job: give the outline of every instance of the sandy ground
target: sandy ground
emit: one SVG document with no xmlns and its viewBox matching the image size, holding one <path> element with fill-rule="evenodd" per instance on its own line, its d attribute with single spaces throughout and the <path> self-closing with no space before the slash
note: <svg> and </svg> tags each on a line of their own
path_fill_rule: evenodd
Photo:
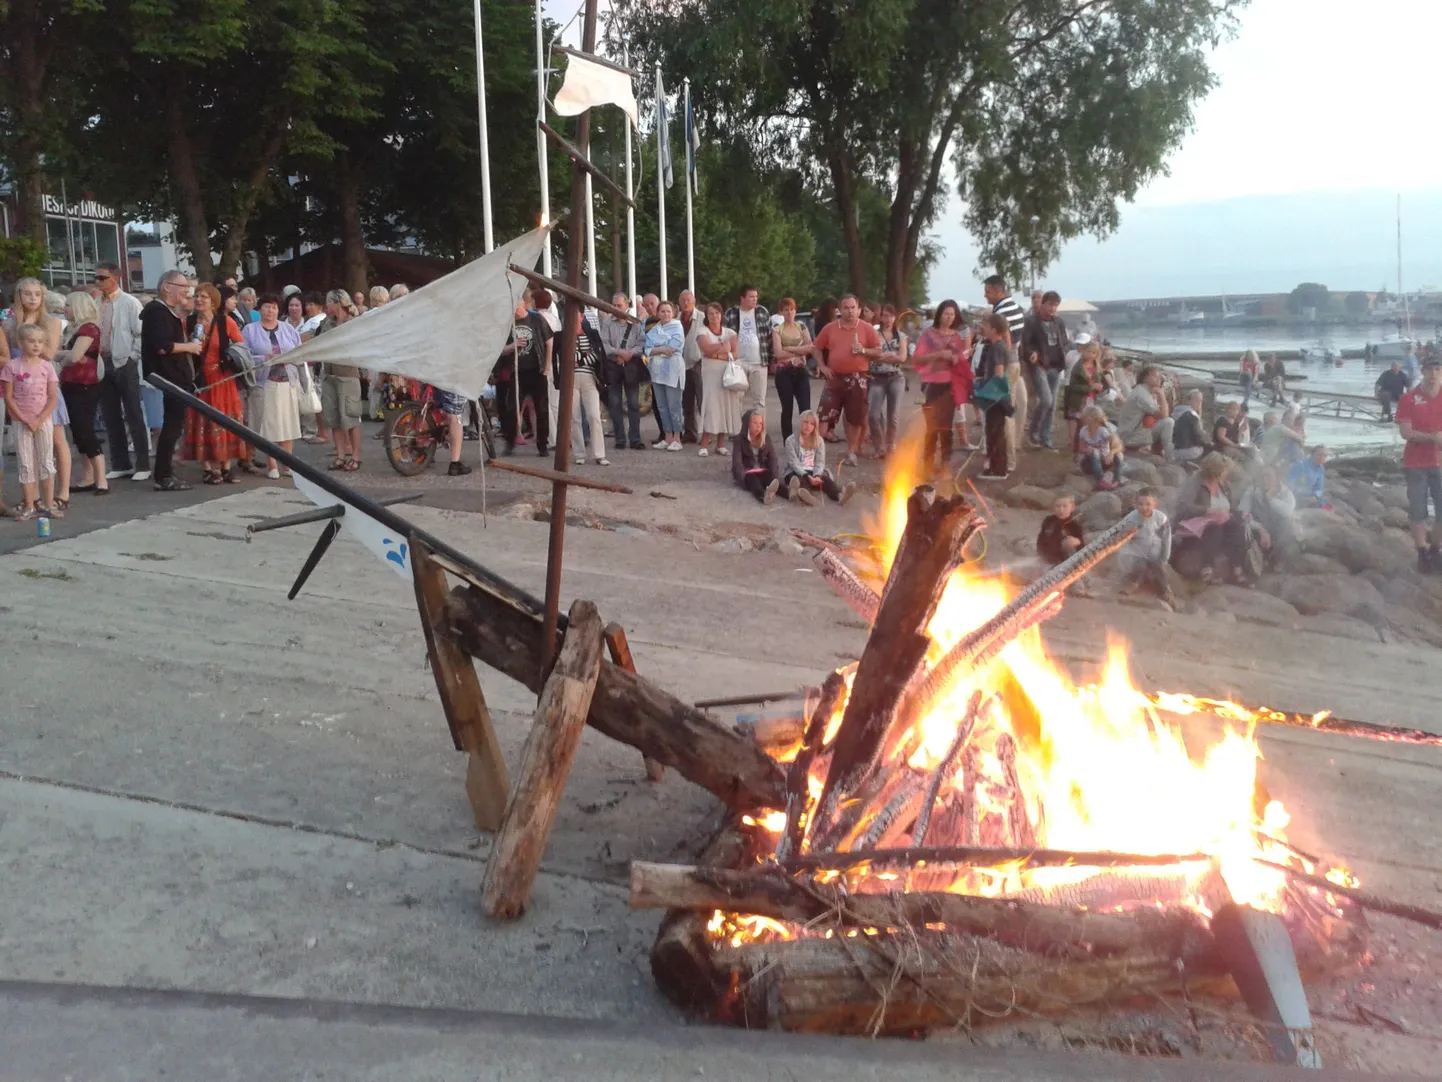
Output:
<svg viewBox="0 0 1442 1082">
<path fill-rule="evenodd" d="M 294 603 L 284 593 L 314 539 L 315 527 L 243 539 L 246 522 L 303 506 L 287 488 L 250 486 L 235 495 L 94 529 L 0 557 L 0 607 L 7 629 L 0 738 L 0 1006 L 20 1027 L 0 1025 L 0 1078 L 7 1044 L 30 1026 L 29 1062 L 77 1034 L 106 1032 L 113 1003 L 72 1000 L 69 1013 L 38 1007 L 11 982 L 156 989 L 597 1020 L 663 1032 L 685 1021 L 652 985 L 646 956 L 658 917 L 626 910 L 624 880 L 630 860 L 686 858 L 712 830 L 714 800 L 675 776 L 647 784 L 635 751 L 586 733 L 528 914 L 509 925 L 480 917 L 477 892 L 490 840 L 475 833 L 463 795 L 464 758 L 452 750 L 423 651 L 410 586 L 342 537 Z M 797 553 L 721 551 L 727 538 L 765 538 L 792 524 L 827 534 L 858 529 L 874 495 L 842 508 L 762 507 L 726 484 L 725 464 L 646 451 L 607 473 L 637 489 L 632 497 L 575 493 L 575 522 L 623 527 L 569 530 L 564 598 L 585 597 L 627 628 L 640 670 L 688 700 L 810 683 L 861 650 L 864 631 Z M 1076 600 L 1046 630 L 1054 654 L 1085 677 L 1103 657 L 1109 628 L 1132 640 L 1138 684 L 1441 731 L 1436 651 L 1262 626 L 1232 617 L 1183 616 L 1102 600 Z M 1372 890 L 1442 909 L 1439 751 L 1278 729 L 1263 732 L 1265 783 L 1293 811 L 1296 842 L 1340 855 Z M 1312 998 L 1329 1065 L 1432 1076 L 1442 1044 L 1441 936 L 1382 919 L 1370 967 Z M 406 514 L 534 593 L 542 590 L 547 525 L 526 518 L 541 489 L 491 476 L 482 520 L 478 477 L 461 485 L 379 476 L 369 466 L 362 480 L 378 490 L 426 489 Z M 513 770 L 535 701 L 522 687 L 483 668 L 480 676 Z M 1017 560 L 1036 516 L 995 507 L 992 556 Z M 1040 1061 L 1001 1059 L 1001 1077 L 1042 1077 Z M 733 1077 L 800 1077 L 723 1060 Z M 990 1078 L 957 1044 L 934 1049 Z M 453 1077 L 420 1069 L 344 1077 Z M 36 1017 L 55 1027 L 37 1053 Z M 865 462 L 857 475 L 874 492 L 877 467 Z"/>
</svg>

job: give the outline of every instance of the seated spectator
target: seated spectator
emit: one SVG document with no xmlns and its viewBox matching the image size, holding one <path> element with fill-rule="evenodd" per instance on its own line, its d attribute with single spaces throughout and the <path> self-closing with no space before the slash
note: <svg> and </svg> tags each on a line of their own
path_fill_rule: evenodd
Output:
<svg viewBox="0 0 1442 1082">
<path fill-rule="evenodd" d="M 1281 422 L 1295 432 L 1305 441 L 1305 415 L 1303 409 L 1301 392 L 1295 392 L 1291 402 L 1287 404 L 1282 413 Z"/>
<path fill-rule="evenodd" d="M 1184 463 L 1197 461 L 1207 452 L 1206 438 L 1201 417 L 1204 395 L 1201 389 L 1194 389 L 1187 394 L 1186 400 L 1175 407 L 1172 412 L 1173 427 L 1173 460 Z"/>
<path fill-rule="evenodd" d="M 855 490 L 855 483 L 849 483 L 843 487 L 838 485 L 833 475 L 826 468 L 825 442 L 820 435 L 818 414 L 813 410 L 806 410 L 799 415 L 796 430 L 784 442 L 785 461 L 783 481 L 791 501 L 816 506 L 819 502 L 815 493 L 818 489 L 827 497 L 843 505 L 850 500 Z"/>
<path fill-rule="evenodd" d="M 1136 528 L 1136 534 L 1119 552 L 1117 558 L 1124 577 L 1121 593 L 1127 595 L 1136 593 L 1145 585 L 1152 585 L 1164 603 L 1175 608 L 1176 600 L 1170 586 L 1167 569 L 1172 553 L 1172 532 L 1169 517 L 1159 508 L 1160 498 L 1156 489 L 1148 485 L 1137 493 L 1133 510 L 1121 520 L 1121 524 Z"/>
<path fill-rule="evenodd" d="M 1142 370 L 1139 382 L 1125 397 L 1118 412 L 1117 427 L 1125 449 L 1152 451 L 1170 458 L 1173 446 L 1172 438 L 1174 426 L 1162 387 L 1163 374 L 1159 366 L 1149 365 Z"/>
<path fill-rule="evenodd" d="M 1075 497 L 1069 494 L 1062 494 L 1054 500 L 1052 513 L 1042 520 L 1036 543 L 1038 554 L 1045 563 L 1051 566 L 1059 564 L 1077 552 L 1085 543 L 1083 524 L 1075 514 L 1076 506 Z"/>
<path fill-rule="evenodd" d="M 1287 483 L 1295 495 L 1301 506 L 1330 508 L 1330 504 L 1325 499 L 1324 493 L 1326 477 L 1326 465 L 1328 454 L 1326 447 L 1319 445 L 1311 450 L 1308 457 L 1294 464 L 1288 474 Z"/>
<path fill-rule="evenodd" d="M 1281 422 L 1279 412 L 1269 411 L 1263 415 L 1263 425 L 1259 446 L 1263 461 L 1274 464 L 1285 466 L 1297 461 L 1302 457 L 1303 439 L 1290 428 Z"/>
<path fill-rule="evenodd" d="M 1125 399 L 1136 386 L 1143 382 L 1142 377 L 1145 373 L 1145 366 L 1138 375 L 1134 358 L 1126 357 L 1118 363 L 1113 357 L 1113 372 L 1116 389 L 1119 399 Z"/>
<path fill-rule="evenodd" d="M 1081 346 L 1078 361 L 1070 368 L 1070 374 L 1063 393 L 1063 407 L 1068 426 L 1070 446 L 1075 453 L 1077 432 L 1084 411 L 1095 404 L 1096 397 L 1104 391 L 1099 367 L 1101 351 L 1096 343 L 1089 341 Z"/>
<path fill-rule="evenodd" d="M 1390 368 L 1380 374 L 1374 385 L 1374 393 L 1383 410 L 1382 422 L 1387 423 L 1393 422 L 1393 411 L 1397 403 L 1410 387 L 1411 381 L 1403 370 L 1400 359 L 1392 362 Z"/>
<path fill-rule="evenodd" d="M 765 413 L 760 410 L 750 410 L 743 416 L 741 430 L 735 438 L 732 459 L 733 478 L 736 484 L 751 493 L 758 501 L 768 505 L 773 503 L 781 483 L 777 473 L 777 461 L 773 446 L 765 427 Z"/>
<path fill-rule="evenodd" d="M 1286 373 L 1284 364 L 1275 354 L 1271 354 L 1263 367 L 1261 379 L 1262 386 L 1272 393 L 1272 405 L 1280 405 L 1285 400 L 1286 390 Z"/>
<path fill-rule="evenodd" d="M 1122 442 L 1114 428 L 1107 424 L 1104 412 L 1098 406 L 1091 406 L 1082 411 L 1080 427 L 1075 439 L 1077 462 L 1083 472 L 1094 479 L 1099 490 L 1107 491 L 1120 486 L 1125 457 Z M 1107 478 L 1108 470 L 1112 476 Z"/>
<path fill-rule="evenodd" d="M 1176 544 L 1173 552 L 1172 565 L 1185 577 L 1204 581 L 1235 581 L 1245 585 L 1254 582 L 1263 569 L 1260 545 L 1252 545 L 1245 516 L 1240 512 L 1232 484 L 1237 471 L 1233 461 L 1223 454 L 1213 453 L 1202 458 L 1198 473 L 1191 478 L 1178 495 L 1175 517 Z"/>
<path fill-rule="evenodd" d="M 1256 535 L 1270 567 L 1285 567 L 1295 553 L 1298 545 L 1295 524 L 1296 499 L 1290 488 L 1283 484 L 1280 472 L 1272 466 L 1264 466 L 1259 470 L 1255 482 L 1242 494 L 1238 509 L 1249 523 L 1249 529 Z"/>
<path fill-rule="evenodd" d="M 1247 461 L 1253 452 L 1242 445 L 1242 427 L 1246 423 L 1243 417 L 1241 402 L 1229 402 L 1213 424 L 1212 433 L 1212 451 L 1238 461 Z"/>
</svg>

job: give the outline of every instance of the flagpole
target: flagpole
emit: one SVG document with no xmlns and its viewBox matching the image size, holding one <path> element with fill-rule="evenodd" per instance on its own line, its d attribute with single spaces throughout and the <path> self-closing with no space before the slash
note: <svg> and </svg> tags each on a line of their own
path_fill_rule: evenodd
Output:
<svg viewBox="0 0 1442 1082">
<path fill-rule="evenodd" d="M 538 107 L 537 120 L 543 122 L 546 118 L 546 91 L 547 79 L 543 29 L 542 0 L 535 0 L 535 33 Z M 538 125 L 537 131 L 540 195 L 540 227 L 550 225 L 548 153 L 546 137 Z M 548 277 L 552 276 L 551 246 L 548 239 L 542 249 L 542 273 Z"/>
<path fill-rule="evenodd" d="M 482 0 L 474 0 L 474 21 L 478 102 L 480 162 L 481 166 L 481 188 L 483 219 L 483 244 L 485 253 L 492 252 L 494 245 L 492 218 L 492 205 L 484 63 L 482 27 Z"/>
<path fill-rule="evenodd" d="M 634 219 L 632 161 L 633 150 L 631 125 L 628 117 L 625 126 L 624 146 L 625 160 L 625 190 L 627 198 L 626 216 L 628 295 L 631 302 L 631 310 L 635 312 L 637 303 L 636 293 L 637 289 L 635 263 L 635 226 Z M 623 62 L 629 68 L 629 43 L 623 45 Z"/>
<path fill-rule="evenodd" d="M 597 282 L 595 220 L 591 173 L 587 172 L 584 178 L 586 205 L 586 257 L 588 269 L 588 291 L 593 297 L 598 295 Z"/>
<path fill-rule="evenodd" d="M 656 128 L 657 158 L 656 174 L 658 193 L 659 263 L 659 296 L 663 299 L 669 298 L 666 251 L 666 220 L 664 162 L 665 152 L 663 145 L 664 131 L 664 116 L 661 96 L 658 92 Z M 658 60 L 656 67 L 657 89 L 661 90 L 661 65 Z"/>
<path fill-rule="evenodd" d="M 683 137 L 686 145 L 686 224 L 687 246 L 687 287 L 694 297 L 695 287 L 692 178 L 694 174 L 693 169 L 692 120 L 689 82 L 689 77 L 683 81 L 684 103 Z"/>
</svg>

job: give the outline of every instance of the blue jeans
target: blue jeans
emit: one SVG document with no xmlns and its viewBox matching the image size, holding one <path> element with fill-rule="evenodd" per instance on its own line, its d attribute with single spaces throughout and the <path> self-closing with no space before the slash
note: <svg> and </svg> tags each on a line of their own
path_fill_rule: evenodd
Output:
<svg viewBox="0 0 1442 1082">
<path fill-rule="evenodd" d="M 607 405 L 612 421 L 614 439 L 617 449 L 625 449 L 630 444 L 640 444 L 639 385 L 628 386 L 618 382 L 608 384 L 606 393 Z M 623 394 L 625 403 L 625 410 L 623 415 Z"/>
<path fill-rule="evenodd" d="M 1052 435 L 1056 402 L 1056 392 L 1061 375 L 1059 370 L 1032 368 L 1031 388 L 1035 397 L 1027 435 L 1032 441 L 1048 448 L 1052 447 Z"/>
<path fill-rule="evenodd" d="M 1083 472 L 1099 481 L 1105 478 L 1107 470 L 1100 452 L 1092 451 L 1082 457 L 1080 463 Z M 1113 481 L 1119 485 L 1122 481 L 1122 468 L 1125 457 L 1121 454 L 1116 454 L 1113 459 L 1111 467 Z"/>
<path fill-rule="evenodd" d="M 899 371 L 894 373 L 872 374 L 868 391 L 868 422 L 873 443 L 878 452 L 885 452 L 895 446 L 905 387 L 905 376 Z"/>
<path fill-rule="evenodd" d="M 653 399 L 657 412 L 660 426 L 664 433 L 681 433 L 684 422 L 682 412 L 683 388 L 669 386 L 652 382 Z"/>
</svg>

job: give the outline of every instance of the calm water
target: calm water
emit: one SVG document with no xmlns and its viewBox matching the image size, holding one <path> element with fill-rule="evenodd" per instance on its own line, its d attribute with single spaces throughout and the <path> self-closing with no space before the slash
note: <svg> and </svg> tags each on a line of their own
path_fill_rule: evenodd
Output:
<svg viewBox="0 0 1442 1082">
<path fill-rule="evenodd" d="M 1190 351 L 1207 352 L 1234 352 L 1237 356 L 1250 347 L 1260 352 L 1292 350 L 1321 343 L 1339 350 L 1359 350 L 1367 344 L 1381 342 L 1386 336 L 1396 337 L 1395 328 L 1390 325 L 1379 325 L 1327 327 L 1322 335 L 1312 328 L 1266 327 L 1258 328 L 1224 327 L 1187 328 L 1161 326 L 1118 330 L 1113 334 L 1103 327 L 1103 333 L 1116 345 L 1161 353 L 1178 354 Z M 1429 339 L 1436 334 L 1436 328 L 1413 320 L 1413 338 Z"/>
</svg>

